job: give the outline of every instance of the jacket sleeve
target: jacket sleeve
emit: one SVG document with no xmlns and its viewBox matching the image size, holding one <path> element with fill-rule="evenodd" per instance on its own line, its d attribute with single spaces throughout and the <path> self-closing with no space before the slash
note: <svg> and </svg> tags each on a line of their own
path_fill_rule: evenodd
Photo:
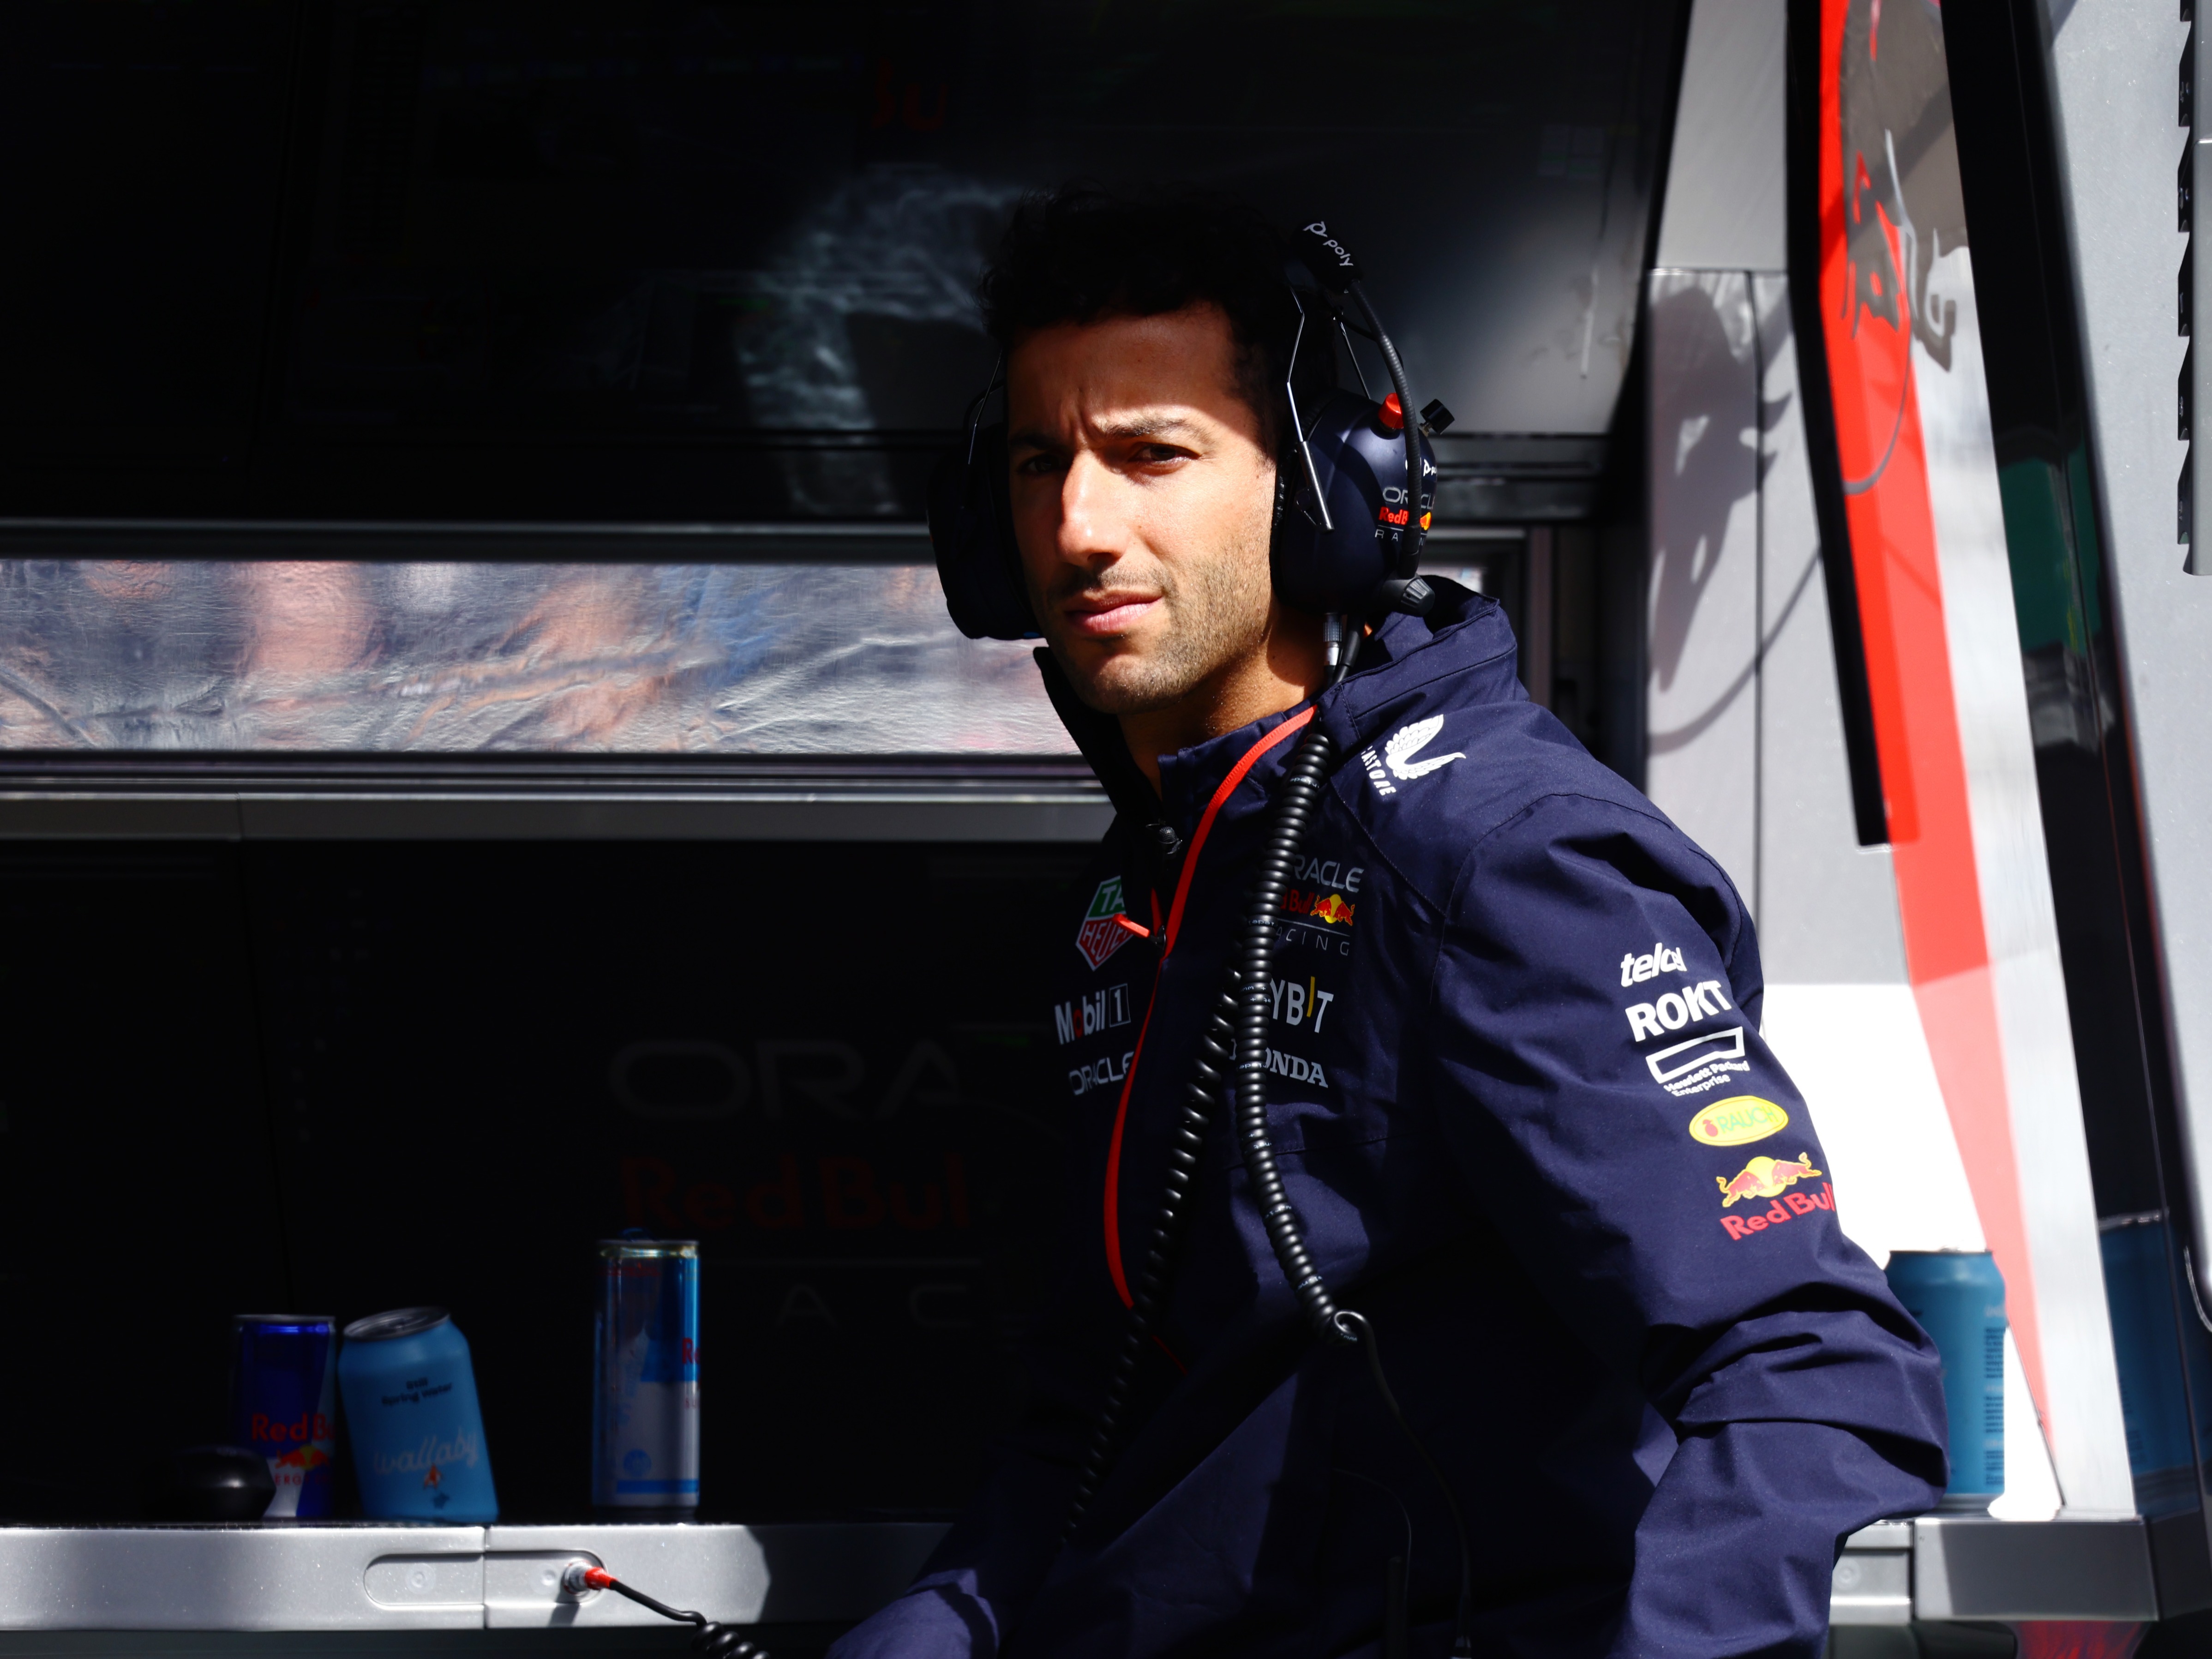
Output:
<svg viewBox="0 0 2212 1659">
<path fill-rule="evenodd" d="M 1931 1507 L 1944 1480 L 1944 1415 L 1934 1347 L 1889 1293 L 1883 1276 L 1838 1228 L 1835 1193 L 1808 1110 L 1757 1030 L 1762 984 L 1749 923 L 1727 877 L 1664 819 L 1616 803 L 1563 794 L 1540 802 L 1486 837 L 1463 867 L 1443 927 L 1433 988 L 1448 1139 L 1478 1199 L 1561 1317 L 1603 1358 L 1635 1379 L 1679 1439 L 1637 1530 L 1633 1577 L 1613 1654 L 1688 1659 L 1754 1655 L 1816 1659 L 1825 1642 L 1832 1568 L 1844 1536 L 1873 1520 Z"/>
<path fill-rule="evenodd" d="M 829 1650 L 828 1659 L 992 1659 L 1051 1564 L 1074 1480 L 1064 1437 L 1011 1436 L 996 1448 L 983 1487 L 904 1594 L 842 1637 Z"/>
</svg>

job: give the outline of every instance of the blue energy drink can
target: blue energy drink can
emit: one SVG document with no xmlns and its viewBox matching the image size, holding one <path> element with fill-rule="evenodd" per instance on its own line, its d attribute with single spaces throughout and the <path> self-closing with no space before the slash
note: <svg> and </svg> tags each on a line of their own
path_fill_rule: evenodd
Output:
<svg viewBox="0 0 2212 1659">
<path fill-rule="evenodd" d="M 276 1489 L 263 1518 L 319 1518 L 333 1513 L 332 1465 L 336 1449 L 337 1322 L 327 1316 L 241 1315 L 234 1316 L 231 1345 L 229 1437 L 234 1444 L 251 1448 L 266 1457 Z"/>
<path fill-rule="evenodd" d="M 600 1510 L 690 1512 L 698 1504 L 700 1474 L 699 1346 L 699 1255 L 696 1242 L 636 1237 L 602 1241 L 594 1336 L 593 1502 Z"/>
<path fill-rule="evenodd" d="M 498 1510 L 468 1345 L 444 1309 L 418 1306 L 374 1316 L 347 1324 L 337 1369 L 363 1511 L 370 1518 L 487 1523 L 496 1520 Z"/>
<path fill-rule="evenodd" d="M 1934 1340 L 1939 1352 L 1948 1424 L 1950 1478 L 1941 1508 L 1983 1512 L 2004 1489 L 2004 1338 L 2007 1327 L 2002 1278 L 1989 1252 L 1893 1252 L 1886 1271 L 1893 1293 Z"/>
</svg>

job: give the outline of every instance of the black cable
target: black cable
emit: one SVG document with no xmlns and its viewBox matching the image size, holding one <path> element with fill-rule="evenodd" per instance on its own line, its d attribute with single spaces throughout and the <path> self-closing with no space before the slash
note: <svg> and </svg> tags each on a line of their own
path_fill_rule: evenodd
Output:
<svg viewBox="0 0 2212 1659">
<path fill-rule="evenodd" d="M 1414 1534 L 1410 1512 L 1394 1488 L 1380 1480 L 1340 1466 L 1331 1470 L 1334 1474 L 1354 1480 L 1379 1491 L 1392 1500 L 1401 1516 L 1406 1539 L 1404 1553 L 1386 1560 L 1385 1614 L 1383 1626 L 1382 1659 L 1408 1659 L 1407 1592 L 1414 1553 Z"/>
<path fill-rule="evenodd" d="M 1168 1184 L 1111 1377 L 1060 1540 L 1067 1541 L 1112 1467 L 1127 1397 L 1179 1250 L 1186 1200 L 1225 1067 L 1234 1055 L 1233 1116 L 1250 1187 L 1274 1253 L 1316 1338 L 1334 1346 L 1359 1345 L 1385 1407 L 1443 1492 L 1455 1526 L 1460 1555 L 1460 1582 L 1453 1656 L 1472 1656 L 1473 1573 L 1472 1546 L 1456 1494 L 1407 1419 L 1387 1382 L 1371 1324 L 1359 1313 L 1338 1308 L 1300 1235 L 1273 1150 L 1265 1109 L 1270 976 L 1283 898 L 1303 838 L 1339 757 L 1336 744 L 1317 725 L 1309 724 L 1291 751 L 1248 902 L 1239 955 L 1233 952 L 1216 1008 L 1203 1033 L 1170 1155 Z M 1328 684 L 1332 689 L 1350 673 L 1364 636 L 1355 625 Z"/>
<path fill-rule="evenodd" d="M 1464 1516 L 1449 1482 L 1405 1416 L 1387 1380 L 1371 1324 L 1358 1311 L 1344 1310 L 1336 1315 L 1340 1328 L 1349 1327 L 1365 1352 L 1371 1377 L 1389 1412 L 1442 1492 L 1454 1523 L 1460 1554 L 1460 1588 L 1454 1654 L 1472 1653 L 1472 1620 L 1473 1563 L 1471 1544 Z"/>
<path fill-rule="evenodd" d="M 1336 761 L 1336 745 L 1318 726 L 1309 726 L 1291 756 L 1278 793 L 1278 811 L 1261 859 L 1245 924 L 1237 1022 L 1236 1124 L 1244 1156 L 1247 1177 L 1275 1255 L 1316 1337 L 1326 1344 L 1360 1344 L 1384 1404 L 1444 1493 L 1458 1538 L 1461 1569 L 1454 1655 L 1472 1655 L 1473 1557 L 1464 1516 L 1448 1480 L 1405 1417 L 1386 1381 L 1371 1324 L 1361 1314 L 1338 1309 L 1300 1234 L 1273 1148 L 1266 1108 L 1266 1063 L 1270 977 L 1283 895 L 1306 828 Z"/>
<path fill-rule="evenodd" d="M 1204 1137 L 1233 1062 L 1233 1031 L 1240 980 L 1233 958 L 1226 967 L 1214 1012 L 1201 1033 L 1197 1056 L 1170 1152 L 1168 1181 L 1131 1303 L 1121 1346 L 1084 1459 L 1060 1541 L 1066 1542 L 1112 1468 L 1131 1387 L 1149 1343 L 1179 1255 L 1184 1222 L 1183 1207 L 1204 1147 Z M 1348 675 L 1358 656 L 1364 633 L 1353 626 L 1328 684 L 1331 689 Z"/>
<path fill-rule="evenodd" d="M 1231 1060 L 1231 1036 L 1239 982 L 1232 963 L 1227 970 L 1214 1012 L 1202 1032 L 1190 1082 L 1186 1085 L 1182 1113 L 1170 1151 L 1168 1182 L 1129 1308 L 1121 1344 L 1089 1444 L 1061 1535 L 1062 1544 L 1070 1537 L 1113 1466 L 1123 1415 L 1138 1366 L 1152 1337 L 1158 1311 L 1179 1254 L 1185 1218 L 1182 1209 L 1204 1146 L 1204 1137 Z"/>
<path fill-rule="evenodd" d="M 770 1659 L 767 1651 L 744 1637 L 740 1627 L 710 1620 L 698 1612 L 675 1608 L 624 1583 L 605 1570 L 574 1562 L 562 1573 L 562 1588 L 574 1595 L 587 1589 L 610 1589 L 671 1620 L 692 1624 L 696 1628 L 690 1648 L 708 1659 Z"/>
<path fill-rule="evenodd" d="M 1235 1123 L 1245 1152 L 1247 1176 L 1275 1255 L 1316 1338 L 1337 1345 L 1353 1340 L 1336 1324 L 1337 1309 L 1297 1226 L 1270 1143 L 1266 1113 L 1267 1024 L 1270 1014 L 1269 981 L 1279 914 L 1297 851 L 1338 755 L 1335 743 L 1316 726 L 1309 725 L 1292 753 L 1276 794 L 1274 819 L 1260 854 L 1244 926 L 1236 1027 Z"/>
</svg>

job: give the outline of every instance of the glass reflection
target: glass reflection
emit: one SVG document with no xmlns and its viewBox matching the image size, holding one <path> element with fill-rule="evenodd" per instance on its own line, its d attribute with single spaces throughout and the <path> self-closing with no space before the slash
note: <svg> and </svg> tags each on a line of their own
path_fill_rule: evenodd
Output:
<svg viewBox="0 0 2212 1659">
<path fill-rule="evenodd" d="M 946 619 L 933 568 L 883 564 L 621 564 L 310 561 L 117 561 L 0 560 L 0 749 L 111 750 L 810 754 L 977 753 L 1036 755 L 1071 752 L 1024 647 L 963 641 Z"/>
</svg>

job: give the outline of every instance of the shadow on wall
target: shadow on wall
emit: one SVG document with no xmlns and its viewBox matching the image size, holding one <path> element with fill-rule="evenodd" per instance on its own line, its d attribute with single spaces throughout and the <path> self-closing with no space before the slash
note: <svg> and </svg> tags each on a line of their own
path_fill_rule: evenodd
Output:
<svg viewBox="0 0 2212 1659">
<path fill-rule="evenodd" d="M 1755 320 L 1747 275 L 1740 272 L 1656 272 L 1650 322 L 1654 353 L 1654 469 L 1671 469 L 1653 490 L 1652 556 L 1649 644 L 1650 672 L 1658 689 L 1670 690 L 1682 664 L 1698 606 L 1727 555 L 1729 524 L 1737 503 L 1756 496 L 1771 459 L 1760 454 L 1760 438 L 1787 416 L 1789 398 L 1764 404 L 1757 396 Z M 1736 684 L 1701 719 L 1709 720 L 1742 689 Z M 1733 556 L 1756 559 L 1755 531 Z"/>
</svg>

